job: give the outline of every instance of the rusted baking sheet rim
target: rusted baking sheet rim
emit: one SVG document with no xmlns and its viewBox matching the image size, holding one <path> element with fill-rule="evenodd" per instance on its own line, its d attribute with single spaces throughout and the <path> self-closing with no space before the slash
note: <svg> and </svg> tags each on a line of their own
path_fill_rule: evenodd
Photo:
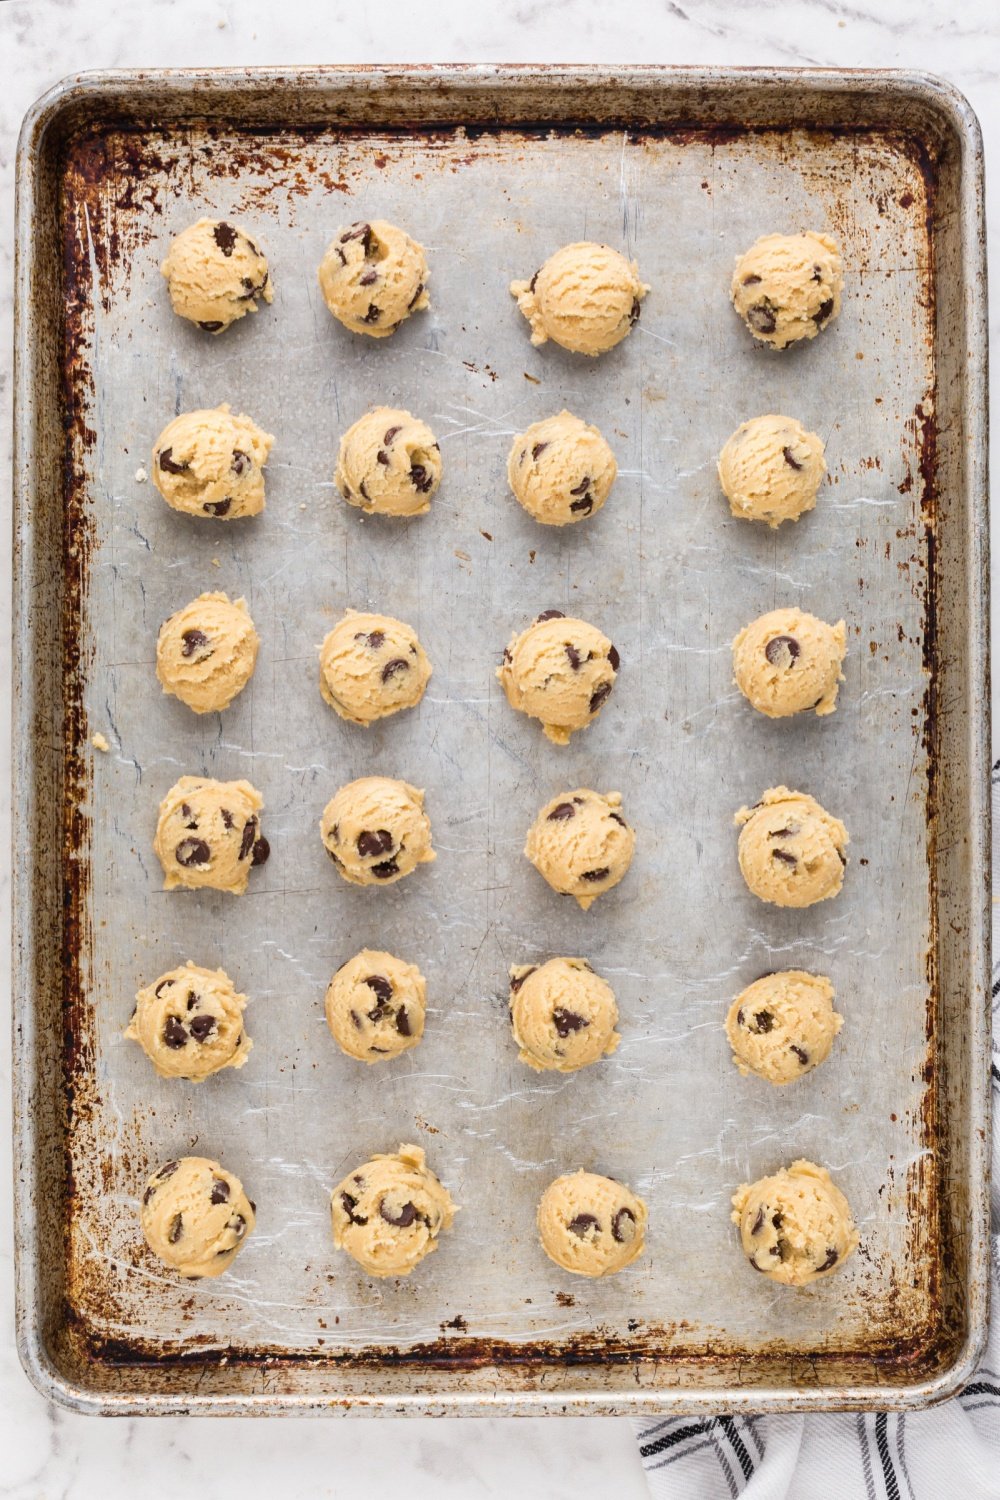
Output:
<svg viewBox="0 0 1000 1500">
<path fill-rule="evenodd" d="M 14 523 L 14 806 L 29 807 L 37 789 L 32 759 L 50 708 L 31 670 L 33 648 L 35 460 L 40 438 L 30 307 L 45 273 L 36 255 L 34 229 L 46 146 L 60 121 L 92 108 L 108 123 L 145 130 L 185 120 L 236 127 L 250 134 L 287 125 L 298 133 L 348 131 L 359 100 L 378 98 L 378 118 L 367 129 L 496 130 L 506 124 L 490 105 L 500 89 L 518 130 L 648 129 L 684 140 L 721 139 L 758 130 L 814 129 L 811 102 L 822 96 L 845 112 L 830 129 L 891 131 L 887 108 L 944 122 L 957 144 L 966 352 L 961 368 L 968 534 L 964 556 L 970 622 L 965 642 L 970 702 L 967 752 L 970 909 L 967 914 L 968 1055 L 979 1064 L 967 1093 L 966 1146 L 961 1159 L 973 1208 L 963 1279 L 962 1337 L 940 1371 L 907 1370 L 907 1359 L 871 1360 L 864 1384 L 819 1383 L 822 1360 L 793 1355 L 767 1361 L 768 1384 L 683 1385 L 666 1369 L 662 1385 L 642 1388 L 637 1360 L 635 1391 L 600 1389 L 600 1365 L 573 1366 L 574 1383 L 546 1386 L 546 1363 L 516 1345 L 477 1345 L 475 1359 L 460 1340 L 384 1358 L 387 1370 L 418 1366 L 426 1372 L 428 1391 L 272 1390 L 281 1373 L 315 1366 L 347 1372 L 353 1361 L 317 1361 L 198 1350 L 164 1361 L 161 1389 L 129 1389 L 129 1362 L 108 1345 L 88 1351 L 106 1373 L 101 1390 L 67 1379 L 52 1350 L 52 1330 L 72 1339 L 72 1315 L 52 1304 L 43 1275 L 44 1257 L 62 1254 L 62 1246 L 41 1247 L 34 1231 L 39 1196 L 45 1191 L 34 1128 L 38 1024 L 34 1001 L 37 976 L 30 936 L 40 865 L 28 817 L 13 822 L 14 974 L 13 1002 L 15 1211 L 18 1351 L 29 1376 L 46 1396 L 74 1410 L 110 1414 L 589 1414 L 675 1415 L 747 1410 L 913 1409 L 950 1397 L 972 1375 L 986 1337 L 989 1277 L 989 1010 L 990 904 L 987 418 L 986 365 L 987 346 L 983 155 L 979 124 L 966 99 L 939 78 L 911 72 L 633 67 L 449 65 L 433 66 L 111 71 L 70 76 L 44 95 L 24 118 L 17 159 Z M 241 1390 L 222 1389 L 219 1376 L 236 1366 L 246 1374 Z M 418 97 L 418 108 L 392 110 L 393 90 Z M 627 1350 L 608 1349 L 607 1367 L 631 1364 Z M 191 1375 L 183 1391 L 169 1382 L 180 1366 Z M 753 120 L 745 117 L 748 90 L 761 105 Z M 664 90 L 673 94 L 668 120 L 661 107 Z M 743 119 L 733 112 L 737 93 L 743 95 Z M 552 1376 L 569 1377 L 568 1360 Z M 432 1371 L 448 1375 L 435 1389 Z M 813 1385 L 801 1384 L 811 1365 Z"/>
</svg>

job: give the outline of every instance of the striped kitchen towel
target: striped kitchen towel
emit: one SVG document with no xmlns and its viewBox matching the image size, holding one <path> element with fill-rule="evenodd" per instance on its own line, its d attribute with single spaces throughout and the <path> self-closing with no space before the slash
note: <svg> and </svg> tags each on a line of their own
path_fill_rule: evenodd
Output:
<svg viewBox="0 0 1000 1500">
<path fill-rule="evenodd" d="M 993 1156 L 991 1261 L 992 1319 L 987 1349 L 980 1369 L 957 1398 L 926 1411 L 911 1413 L 690 1417 L 633 1421 L 650 1492 L 658 1500 L 805 1500 L 1000 1500 L 1000 963 L 993 972 Z M 994 828 L 1000 834 L 1000 761 L 992 768 Z M 1000 838 L 995 834 L 993 856 L 994 889 L 1000 892 Z M 993 953 L 1000 954 L 1000 927 L 994 907 Z"/>
</svg>

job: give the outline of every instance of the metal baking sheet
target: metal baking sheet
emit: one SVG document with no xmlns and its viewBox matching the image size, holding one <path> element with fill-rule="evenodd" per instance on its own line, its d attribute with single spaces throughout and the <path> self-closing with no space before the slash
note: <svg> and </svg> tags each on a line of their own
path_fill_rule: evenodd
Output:
<svg viewBox="0 0 1000 1500">
<path fill-rule="evenodd" d="M 979 130 L 965 101 L 934 79 L 909 75 L 473 67 L 87 75 L 64 82 L 28 115 L 20 149 L 18 214 L 16 985 L 19 1343 L 30 1374 L 57 1401 L 96 1412 L 640 1412 L 920 1405 L 953 1391 L 970 1371 L 986 1322 L 986 557 L 982 181 Z M 830 1165 L 856 1209 L 862 1248 L 844 1273 L 796 1296 L 746 1273 L 728 1217 L 734 1187 L 800 1154 Z M 349 1166 L 406 1138 L 420 1142 L 463 1211 L 438 1253 L 402 1283 L 371 1283 L 331 1245 L 327 1194 Z M 652 289 L 632 337 L 597 363 L 532 346 L 506 287 L 565 241 L 601 238 L 635 255 Z M 263 517 L 234 525 L 191 524 L 136 478 L 173 413 L 226 400 L 276 434 Z M 508 708 L 493 674 L 503 644 L 537 612 L 553 606 L 595 621 L 617 642 L 624 669 L 598 725 L 561 750 Z M 222 1157 L 258 1203 L 258 1228 L 228 1276 L 192 1286 L 157 1270 L 137 1230 L 137 1193 L 152 1163 L 192 1150 Z M 164 893 L 151 842 L 158 799 L 185 771 L 254 780 L 273 852 L 245 898 Z M 122 1035 L 138 985 L 186 958 L 226 969 L 249 997 L 250 1064 L 198 1088 L 160 1080 Z M 726 302 L 732 258 L 763 231 L 829 229 L 843 245 L 848 289 L 840 322 L 807 348 L 780 358 L 752 347 Z M 732 813 L 779 781 L 813 792 L 849 826 L 851 860 L 842 897 L 805 913 L 762 907 L 741 885 Z M 556 953 L 585 955 L 617 990 L 623 1043 L 614 1057 L 574 1077 L 536 1077 L 518 1063 L 506 1020 L 506 966 Z M 848 623 L 847 677 L 835 719 L 771 723 L 754 716 L 732 686 L 728 642 L 748 618 L 787 602 Z M 831 974 L 847 1024 L 827 1066 L 778 1092 L 734 1072 L 720 1024 L 733 993 L 764 971 L 794 964 Z M 398 220 L 428 247 L 433 307 L 384 343 L 351 338 L 326 314 L 314 271 L 333 230 L 364 215 Z M 435 667 L 422 708 L 365 733 L 338 721 L 317 693 L 317 644 L 344 606 L 390 610 L 415 624 Z M 317 837 L 320 810 L 340 783 L 372 771 L 425 786 L 439 860 L 410 880 L 374 895 L 339 882 Z M 330 482 L 340 432 L 372 402 L 409 406 L 440 438 L 446 477 L 429 516 L 404 524 L 366 519 L 343 504 Z M 238 218 L 267 248 L 276 302 L 215 341 L 173 318 L 157 268 L 171 234 L 200 213 Z M 535 526 L 507 493 L 504 462 L 514 432 L 564 405 L 601 426 L 616 450 L 621 477 L 602 514 L 564 533 Z M 814 514 L 774 535 L 730 519 L 713 460 L 738 422 L 771 409 L 793 413 L 826 439 L 829 476 Z M 537 1247 L 533 1209 L 548 1180 L 581 1164 L 628 1180 L 650 1204 L 648 1252 L 628 1273 L 594 1284 L 559 1273 Z M 152 666 L 159 622 L 211 587 L 246 596 L 263 642 L 254 682 L 226 714 L 198 719 L 159 691 Z M 587 915 L 547 891 L 520 851 L 540 803 L 578 784 L 620 790 L 638 838 L 632 873 Z M 430 1010 L 422 1047 L 375 1071 L 341 1057 L 326 1032 L 321 1001 L 332 970 L 363 943 L 399 951 L 427 974 Z"/>
</svg>

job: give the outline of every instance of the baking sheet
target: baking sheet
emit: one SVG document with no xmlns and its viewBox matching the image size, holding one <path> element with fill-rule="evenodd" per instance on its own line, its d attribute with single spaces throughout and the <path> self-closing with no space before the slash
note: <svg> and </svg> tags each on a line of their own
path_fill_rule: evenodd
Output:
<svg viewBox="0 0 1000 1500">
<path fill-rule="evenodd" d="M 82 714 L 69 726 L 86 797 L 68 856 L 82 867 L 70 1046 L 65 1289 L 73 1333 L 133 1396 L 156 1360 L 240 1369 L 275 1397 L 338 1395 L 347 1369 L 367 1371 L 353 1399 L 379 1396 L 379 1367 L 394 1366 L 396 1400 L 450 1399 L 429 1368 L 490 1369 L 490 1385 L 543 1393 L 549 1372 L 589 1366 L 590 1409 L 628 1409 L 615 1361 L 642 1397 L 703 1395 L 743 1362 L 782 1371 L 783 1394 L 844 1401 L 843 1368 L 866 1384 L 940 1335 L 945 1234 L 937 1171 L 937 972 L 932 623 L 942 579 L 927 572 L 935 522 L 928 452 L 938 376 L 928 161 L 906 136 L 813 130 L 666 132 L 633 127 L 313 130 L 168 123 L 136 131 L 101 123 L 100 151 L 80 140 L 64 160 L 61 235 L 76 282 L 64 353 L 75 393 L 82 596 L 63 620 L 78 645 Z M 862 1247 L 845 1272 L 797 1296 L 745 1272 L 728 1215 L 735 1186 L 801 1154 L 829 1166 L 853 1203 Z M 439 1251 L 405 1282 L 372 1283 L 331 1245 L 327 1195 L 352 1165 L 414 1139 L 463 1209 Z M 276 435 L 263 517 L 204 526 L 171 512 L 139 477 L 158 432 L 175 413 L 226 400 Z M 531 345 L 507 288 L 563 242 L 602 239 L 634 255 L 652 289 L 631 338 L 598 362 Z M 561 750 L 509 708 L 492 673 L 511 634 L 548 607 L 590 619 L 616 641 L 624 668 L 599 723 Z M 727 303 L 732 258 L 762 232 L 810 226 L 835 234 L 845 254 L 845 310 L 830 332 L 784 358 L 753 348 Z M 186 958 L 225 970 L 248 996 L 249 1065 L 198 1087 L 161 1080 L 122 1035 L 137 987 Z M 257 1228 L 230 1273 L 216 1282 L 178 1283 L 148 1255 L 137 1225 L 138 1192 L 154 1163 L 191 1151 L 220 1157 L 258 1203 Z M 273 853 L 245 896 L 165 893 L 151 843 L 159 797 L 183 773 L 253 780 Z M 539 1077 L 519 1064 L 507 1024 L 506 967 L 560 953 L 586 956 L 617 991 L 623 1040 L 615 1056 L 573 1077 Z M 763 907 L 742 886 L 732 814 L 779 782 L 813 793 L 849 827 L 851 859 L 842 896 L 804 913 Z M 773 724 L 753 714 L 731 682 L 729 641 L 744 622 L 784 603 L 848 622 L 849 653 L 836 717 Z M 779 966 L 830 974 L 846 1024 L 827 1065 L 786 1091 L 735 1074 L 721 1024 L 737 990 Z M 385 342 L 352 338 L 327 315 L 314 273 L 338 226 L 371 216 L 400 222 L 427 247 L 432 308 Z M 386 610 L 414 624 L 435 668 L 422 707 L 365 732 L 335 717 L 317 693 L 317 644 L 345 607 Z M 338 785 L 371 772 L 425 786 L 438 862 L 389 890 L 359 892 L 338 879 L 318 839 L 319 813 Z M 786 411 L 825 438 L 829 475 L 814 513 L 775 534 L 732 520 L 714 475 L 717 450 L 741 420 Z M 594 1284 L 559 1272 L 537 1246 L 533 1208 L 551 1177 L 580 1165 L 627 1180 L 649 1203 L 648 1251 L 628 1273 Z M 520 854 L 527 826 L 547 798 L 578 785 L 620 790 L 638 839 L 632 871 L 587 914 L 550 892 Z M 267 250 L 276 301 L 215 341 L 173 317 L 158 267 L 171 235 L 201 213 L 238 220 Z M 534 525 L 508 494 L 504 465 L 515 432 L 565 406 L 603 429 L 620 463 L 616 490 L 597 518 L 562 532 Z M 374 403 L 406 407 L 429 422 L 441 443 L 445 479 L 428 516 L 399 524 L 348 509 L 331 483 L 340 432 Z M 160 621 L 201 591 L 245 596 L 263 642 L 253 682 L 227 713 L 198 719 L 158 689 L 153 664 Z M 420 1049 L 372 1070 L 341 1056 L 326 1031 L 322 998 L 332 970 L 363 945 L 398 951 L 428 977 L 428 1026 Z M 112 743 L 104 756 L 85 743 L 98 730 Z"/>
</svg>

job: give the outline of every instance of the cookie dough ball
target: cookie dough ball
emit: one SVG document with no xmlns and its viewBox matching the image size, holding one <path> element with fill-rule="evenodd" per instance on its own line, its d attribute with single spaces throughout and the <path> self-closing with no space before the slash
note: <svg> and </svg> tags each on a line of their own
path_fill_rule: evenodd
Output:
<svg viewBox="0 0 1000 1500">
<path fill-rule="evenodd" d="M 529 628 L 513 637 L 503 654 L 503 662 L 497 673 L 511 707 L 541 721 L 545 736 L 555 744 L 566 745 L 575 731 L 585 728 L 594 720 L 611 694 L 620 664 L 619 653 L 607 637 L 594 626 L 551 609 L 541 614 Z"/>
<path fill-rule="evenodd" d="M 325 638 L 320 651 L 320 691 L 325 701 L 343 718 L 364 728 L 378 720 L 420 703 L 433 669 L 412 627 L 390 616 L 349 610 Z"/>
<path fill-rule="evenodd" d="M 386 1057 L 394 1057 L 416 1046 L 422 1038 L 425 1018 L 426 982 L 418 968 L 386 952 L 363 949 L 334 973 L 326 994 L 326 1018 L 331 1033 L 342 1050 L 350 1056 L 366 1063 L 375 1063 Z"/>
<path fill-rule="evenodd" d="M 164 889 L 208 887 L 238 895 L 245 893 L 251 867 L 265 864 L 271 849 L 261 833 L 258 814 L 264 803 L 260 793 L 246 780 L 227 782 L 184 775 L 174 784 L 161 803 L 153 847 L 164 870 Z"/>
<path fill-rule="evenodd" d="M 218 334 L 250 312 L 256 312 L 258 296 L 269 305 L 273 299 L 273 287 L 266 258 L 245 230 L 228 222 L 202 218 L 176 236 L 159 270 L 166 279 L 174 312 L 212 334 Z"/>
<path fill-rule="evenodd" d="M 806 1160 L 797 1160 L 789 1167 L 749 1185 L 744 1183 L 733 1197 L 732 1221 L 738 1225 L 742 1248 L 754 1269 L 785 1285 L 800 1287 L 835 1270 L 856 1250 L 859 1238 L 846 1197 L 833 1183 L 827 1170 Z"/>
<path fill-rule="evenodd" d="M 149 1179 L 142 1198 L 141 1226 L 149 1247 L 161 1261 L 187 1279 L 214 1277 L 227 1270 L 255 1224 L 254 1208 L 237 1177 L 209 1158 L 192 1156 L 165 1163 Z"/>
<path fill-rule="evenodd" d="M 264 467 L 275 439 L 243 414 L 233 416 L 227 403 L 216 408 L 194 411 L 177 416 L 160 434 L 152 454 L 152 478 L 157 489 L 170 507 L 188 515 L 233 520 L 261 513 L 265 505 Z"/>
<path fill-rule="evenodd" d="M 448 1192 L 426 1164 L 423 1149 L 411 1144 L 401 1144 L 397 1154 L 377 1155 L 348 1176 L 333 1191 L 331 1205 L 334 1245 L 348 1252 L 367 1273 L 376 1278 L 408 1275 L 427 1255 L 438 1248 L 437 1241 L 442 1230 L 450 1229 L 457 1209 Z"/>
<path fill-rule="evenodd" d="M 763 901 L 785 907 L 804 908 L 836 896 L 842 887 L 846 858 L 845 849 L 849 840 L 846 828 L 810 796 L 781 786 L 767 790 L 755 806 L 741 808 L 734 821 L 742 827 L 738 843 L 739 866 L 749 889 Z"/>
<path fill-rule="evenodd" d="M 426 285 L 429 275 L 423 247 L 400 229 L 384 220 L 355 223 L 337 234 L 324 255 L 317 276 L 329 312 L 351 331 L 377 338 L 389 337 L 412 313 L 430 306 Z"/>
<path fill-rule="evenodd" d="M 809 432 L 795 419 L 770 413 L 743 423 L 724 445 L 717 464 L 720 483 L 729 501 L 732 514 L 743 519 L 762 521 L 775 530 L 785 520 L 795 521 L 805 512 L 814 508 L 819 487 L 826 472 L 823 442 L 817 435 Z"/>
<path fill-rule="evenodd" d="M 624 339 L 640 316 L 640 305 L 649 288 L 639 277 L 637 264 L 606 245 L 590 242 L 579 242 L 562 247 L 546 260 L 529 282 L 513 281 L 509 288 L 531 328 L 531 344 L 540 346 L 550 339 L 570 351 L 595 357 L 611 349 Z"/>
<path fill-rule="evenodd" d="M 424 792 L 400 780 L 371 775 L 342 786 L 324 809 L 320 824 L 324 845 L 342 877 L 353 884 L 367 886 L 392 884 L 413 872 L 419 864 L 433 861 L 436 856 L 431 845 L 431 824 L 423 810 Z"/>
<path fill-rule="evenodd" d="M 620 811 L 622 798 L 617 791 L 602 795 L 585 788 L 556 796 L 541 809 L 527 836 L 524 854 L 557 893 L 573 895 L 585 911 L 597 898 L 619 883 L 628 869 L 634 852 L 635 834 Z"/>
<path fill-rule="evenodd" d="M 368 513 L 404 517 L 427 513 L 441 480 L 441 458 L 439 445 L 429 427 L 405 410 L 380 407 L 358 419 L 342 436 L 335 478 L 337 488 L 348 503 Z"/>
<path fill-rule="evenodd" d="M 560 526 L 578 522 L 600 510 L 606 502 L 617 475 L 617 466 L 613 452 L 598 428 L 565 411 L 535 423 L 515 438 L 508 459 L 508 480 L 514 495 L 526 511 L 542 524 Z"/>
<path fill-rule="evenodd" d="M 836 708 L 839 683 L 844 680 L 841 667 L 846 651 L 846 633 L 844 620 L 832 626 L 808 613 L 795 609 L 776 609 L 745 626 L 732 643 L 735 684 L 756 710 L 771 718 L 781 718 L 810 710 L 821 716 L 832 714 Z"/>
<path fill-rule="evenodd" d="M 642 1253 L 647 1216 L 646 1204 L 620 1182 L 582 1170 L 562 1176 L 551 1183 L 539 1201 L 537 1223 L 542 1246 L 549 1258 L 566 1271 L 590 1277 L 616 1273 L 630 1264 Z"/>
<path fill-rule="evenodd" d="M 135 1010 L 124 1037 L 140 1044 L 160 1077 L 177 1077 L 197 1082 L 227 1067 L 242 1068 L 253 1045 L 244 1032 L 243 1013 L 248 997 L 237 992 L 224 970 L 209 970 L 188 961 L 137 992 Z"/>
<path fill-rule="evenodd" d="M 733 1002 L 726 1020 L 726 1033 L 733 1052 L 733 1061 L 743 1076 L 753 1073 L 775 1085 L 790 1084 L 825 1061 L 844 1020 L 833 1008 L 834 990 L 828 978 L 793 969 L 769 974 L 752 983 Z"/>
<path fill-rule="evenodd" d="M 836 243 L 827 236 L 809 232 L 795 235 L 770 235 L 762 237 L 736 261 L 731 286 L 732 304 L 756 340 L 780 350 L 798 341 L 811 339 L 839 315 L 843 285 L 842 263 Z"/>
<path fill-rule="evenodd" d="M 510 970 L 510 1011 L 513 1036 L 519 1048 L 519 1059 L 537 1071 L 574 1072 L 616 1051 L 621 1039 L 615 1028 L 618 1018 L 616 999 L 610 986 L 583 959 L 556 957 L 539 966 L 513 966 Z"/>
<path fill-rule="evenodd" d="M 198 714 L 226 709 L 248 683 L 254 671 L 259 640 L 244 598 L 232 602 L 224 592 L 210 592 L 201 595 L 165 621 L 160 630 L 157 645 L 157 677 L 165 693 L 173 694 Z"/>
</svg>

